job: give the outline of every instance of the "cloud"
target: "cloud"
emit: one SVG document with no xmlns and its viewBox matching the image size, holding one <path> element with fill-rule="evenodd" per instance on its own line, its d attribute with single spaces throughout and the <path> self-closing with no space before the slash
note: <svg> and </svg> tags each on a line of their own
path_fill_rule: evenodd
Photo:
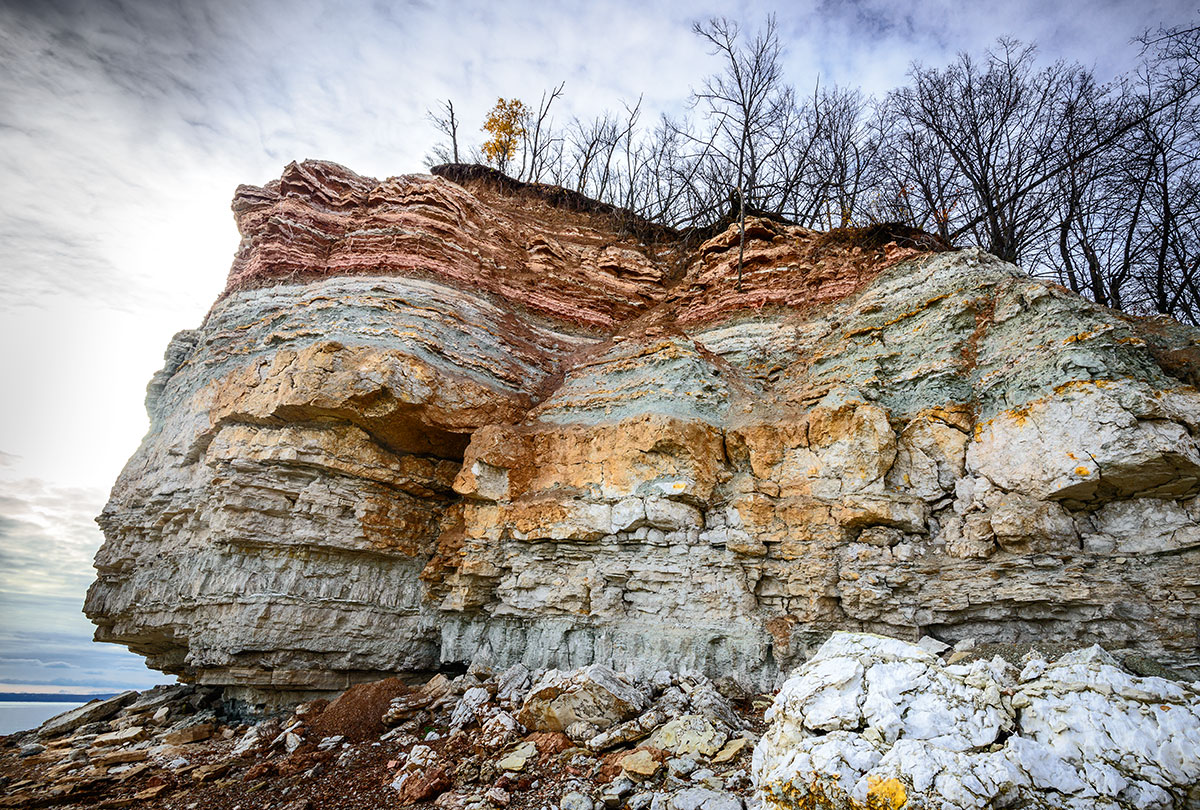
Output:
<svg viewBox="0 0 1200 810">
<path fill-rule="evenodd" d="M 104 503 L 104 490 L 57 486 L 38 479 L 0 481 L 0 616 L 0 684 L 46 684 L 102 689 L 141 688 L 169 679 L 145 668 L 143 659 L 118 646 L 92 643 L 93 625 L 81 614 L 83 596 L 94 575 L 90 561 L 103 538 L 92 519 Z"/>
<path fill-rule="evenodd" d="M 81 596 L 62 597 L 0 590 L 0 611 L 6 619 L 0 627 L 0 684 L 53 685 L 99 690 L 141 689 L 174 679 L 147 668 L 142 658 L 117 645 L 92 643 L 93 626 L 81 613 Z"/>
<path fill-rule="evenodd" d="M 58 487 L 36 479 L 5 481 L 0 496 L 0 592 L 35 594 L 76 599 L 92 580 L 91 561 L 103 538 L 93 520 L 105 502 L 104 490 Z"/>
<path fill-rule="evenodd" d="M 0 661 L 7 665 L 22 666 L 33 666 L 48 669 L 79 669 L 78 665 L 62 661 L 44 661 L 34 658 L 4 658 L 0 657 Z"/>
</svg>

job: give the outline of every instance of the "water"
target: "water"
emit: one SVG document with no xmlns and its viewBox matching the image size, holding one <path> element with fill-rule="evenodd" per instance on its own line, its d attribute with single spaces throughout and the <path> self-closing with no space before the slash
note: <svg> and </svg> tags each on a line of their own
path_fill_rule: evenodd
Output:
<svg viewBox="0 0 1200 810">
<path fill-rule="evenodd" d="M 19 731 L 36 728 L 46 720 L 73 708 L 83 705 L 87 701 L 72 702 L 0 701 L 0 735 L 10 734 Z"/>
</svg>

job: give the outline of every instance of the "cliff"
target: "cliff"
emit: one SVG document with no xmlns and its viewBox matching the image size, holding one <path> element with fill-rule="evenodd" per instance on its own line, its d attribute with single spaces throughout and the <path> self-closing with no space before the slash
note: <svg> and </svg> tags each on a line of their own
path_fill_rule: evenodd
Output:
<svg viewBox="0 0 1200 810">
<path fill-rule="evenodd" d="M 364 178 L 331 163 L 303 162 L 263 188 L 240 186 L 233 205 L 242 238 L 225 290 L 199 329 L 178 333 L 147 393 L 151 430 L 119 478 L 99 522 L 106 535 L 85 607 L 100 640 L 124 644 L 157 667 L 251 700 L 333 690 L 395 672 L 432 670 L 449 663 L 571 668 L 598 661 L 634 671 L 691 669 L 768 689 L 839 628 L 917 639 L 1123 648 L 1181 668 L 1200 666 L 1200 392 L 1200 333 L 1169 321 L 1136 319 L 1092 304 L 978 250 L 942 250 L 913 232 L 883 227 L 818 233 L 761 218 L 749 222 L 743 284 L 737 287 L 737 229 L 720 230 L 700 244 L 605 209 L 483 176 Z"/>
</svg>

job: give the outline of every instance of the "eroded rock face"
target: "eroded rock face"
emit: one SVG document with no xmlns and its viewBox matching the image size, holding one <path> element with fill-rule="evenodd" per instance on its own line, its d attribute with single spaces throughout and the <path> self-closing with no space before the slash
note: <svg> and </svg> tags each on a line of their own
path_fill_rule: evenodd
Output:
<svg viewBox="0 0 1200 810">
<path fill-rule="evenodd" d="M 937 657 L 915 645 L 890 638 L 838 632 L 787 681 L 765 718 L 772 724 L 754 751 L 753 777 L 764 805 L 772 810 L 916 806 L 948 810 L 1008 806 L 1043 808 L 1178 808 L 1195 806 L 1200 769 L 1200 693 L 1192 686 L 1156 678 L 1132 676 L 1099 647 L 1076 651 L 1052 663 L 1032 657 L 1020 671 L 1000 658 L 944 667 Z"/>
<path fill-rule="evenodd" d="M 1197 666 L 1199 605 L 1193 575 L 1200 556 L 1199 340 L 1194 329 L 1112 313 L 975 250 L 932 253 L 854 233 L 822 234 L 756 219 L 749 224 L 743 285 L 737 286 L 735 229 L 693 248 L 681 240 L 645 241 L 603 214 L 554 208 L 535 195 L 419 174 L 377 182 L 328 163 L 305 162 L 264 188 L 241 187 L 233 205 L 243 237 L 227 288 L 200 329 L 178 334 L 148 392 L 152 429 L 118 481 L 100 521 L 106 535 L 86 609 L 101 639 L 125 644 L 161 668 L 232 688 L 315 691 L 444 662 L 568 669 L 599 662 L 635 672 L 690 668 L 766 689 L 838 628 L 956 641 L 1093 643 L 1129 647 L 1178 667 Z"/>
</svg>

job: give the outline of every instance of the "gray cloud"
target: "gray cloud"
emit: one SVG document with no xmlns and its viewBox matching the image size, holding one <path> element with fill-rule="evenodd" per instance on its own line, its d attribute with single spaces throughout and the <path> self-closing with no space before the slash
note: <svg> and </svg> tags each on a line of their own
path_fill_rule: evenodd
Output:
<svg viewBox="0 0 1200 810">
<path fill-rule="evenodd" d="M 0 691 L 4 684 L 40 684 L 101 689 L 147 686 L 167 679 L 164 675 L 147 670 L 141 658 L 115 646 L 90 643 L 94 628 L 81 612 L 83 595 L 92 578 L 91 560 L 102 538 L 92 519 L 106 499 L 102 490 L 53 486 L 43 481 L 29 479 L 0 483 L 0 617 Z"/>
</svg>

